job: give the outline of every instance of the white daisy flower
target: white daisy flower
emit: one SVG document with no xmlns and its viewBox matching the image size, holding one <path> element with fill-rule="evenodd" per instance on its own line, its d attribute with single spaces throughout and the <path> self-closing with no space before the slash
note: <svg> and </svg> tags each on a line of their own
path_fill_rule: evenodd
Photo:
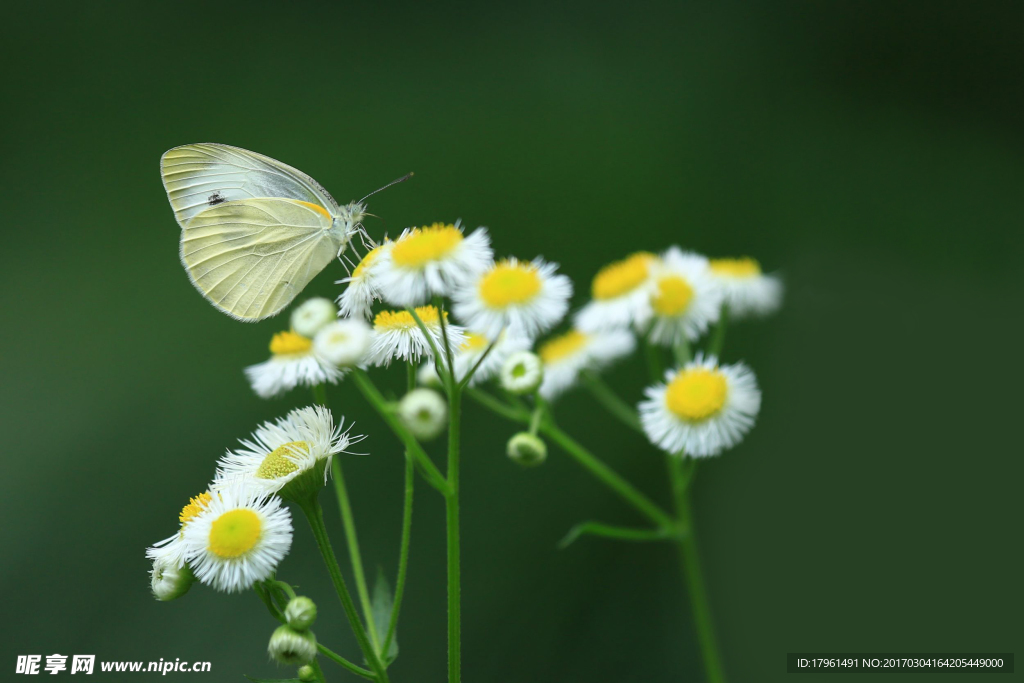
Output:
<svg viewBox="0 0 1024 683">
<path fill-rule="evenodd" d="M 413 435 L 421 441 L 431 440 L 443 432 L 447 424 L 447 404 L 444 398 L 436 391 L 424 388 L 417 388 L 407 393 L 400 401 L 398 407 L 398 416 Z"/>
<path fill-rule="evenodd" d="M 344 373 L 315 354 L 312 340 L 293 331 L 286 331 L 275 334 L 270 344 L 271 358 L 265 362 L 247 367 L 245 373 L 255 393 L 262 398 L 272 398 L 300 385 L 310 387 L 324 383 L 336 384 Z"/>
<path fill-rule="evenodd" d="M 603 267 L 594 278 L 592 284 L 592 300 L 575 315 L 576 328 L 588 332 L 626 327 L 636 322 L 638 316 L 647 305 L 651 289 L 651 271 L 658 261 L 654 253 L 638 252 L 626 258 Z"/>
<path fill-rule="evenodd" d="M 509 356 L 501 368 L 499 381 L 503 389 L 515 395 L 522 395 L 531 394 L 539 389 L 543 380 L 544 368 L 542 361 L 537 355 L 529 351 L 520 351 Z"/>
<path fill-rule="evenodd" d="M 313 348 L 316 355 L 320 358 L 339 368 L 349 368 L 364 365 L 371 341 L 371 330 L 368 324 L 360 318 L 350 318 L 332 322 L 321 329 L 313 339 Z"/>
<path fill-rule="evenodd" d="M 219 460 L 213 490 L 222 490 L 242 479 L 247 487 L 262 494 L 277 493 L 290 501 L 310 492 L 316 492 L 326 481 L 333 456 L 347 452 L 350 446 L 363 440 L 364 436 L 350 434 L 351 427 L 344 429 L 344 418 L 336 426 L 331 411 L 321 406 L 313 406 L 293 410 L 284 417 L 272 422 L 265 422 L 256 429 L 249 440 L 240 440 L 242 448 L 229 452 Z"/>
<path fill-rule="evenodd" d="M 426 303 L 432 295 L 449 296 L 455 290 L 487 268 L 494 259 L 486 229 L 478 228 L 466 238 L 458 225 L 436 223 L 428 227 L 406 229 L 390 249 L 381 255 L 379 268 L 374 277 L 385 300 L 396 306 L 407 307 Z"/>
<path fill-rule="evenodd" d="M 524 337 L 513 336 L 508 332 L 501 333 L 490 352 L 481 360 L 491 343 L 489 337 L 467 331 L 465 340 L 458 348 L 453 357 L 456 379 L 460 381 L 480 363 L 469 383 L 470 386 L 476 386 L 494 377 L 500 370 L 505 361 L 511 354 L 531 348 L 531 341 Z"/>
<path fill-rule="evenodd" d="M 290 319 L 292 330 L 301 335 L 308 338 L 314 337 L 319 330 L 329 323 L 336 319 L 338 311 L 333 302 L 326 298 L 316 297 L 307 300 L 293 310 Z"/>
<path fill-rule="evenodd" d="M 740 442 L 753 425 L 760 407 L 761 394 L 752 371 L 742 363 L 719 366 L 715 357 L 704 358 L 699 355 L 680 370 L 671 370 L 666 373 L 666 382 L 649 387 L 644 391 L 647 398 L 638 405 L 642 426 L 651 442 L 668 453 L 696 457 L 704 457 L 716 455 Z"/>
<path fill-rule="evenodd" d="M 146 550 L 146 557 L 171 567 L 180 568 L 188 562 L 187 550 L 184 540 L 184 529 L 209 503 L 211 499 L 211 493 L 207 491 L 191 498 L 181 510 L 178 517 L 179 521 L 179 530 L 173 535 L 156 543 Z"/>
<path fill-rule="evenodd" d="M 708 260 L 699 254 L 683 251 L 677 247 L 671 247 L 652 268 L 651 278 L 652 284 L 646 305 L 641 309 L 636 321 L 638 332 L 647 333 L 650 342 L 665 346 L 671 346 L 683 340 L 695 340 L 707 331 L 709 324 L 718 320 L 722 301 L 722 291 L 711 273 Z"/>
<path fill-rule="evenodd" d="M 543 363 L 544 376 L 539 391 L 543 398 L 550 400 L 569 388 L 576 382 L 581 371 L 585 369 L 599 370 L 616 360 L 633 352 L 637 343 L 632 333 L 625 329 L 614 329 L 602 332 L 588 333 L 575 329 L 563 335 L 550 339 L 539 347 L 538 353 Z"/>
<path fill-rule="evenodd" d="M 455 315 L 470 329 L 477 330 L 490 337 L 497 336 L 504 328 L 510 335 L 533 338 L 548 331 L 563 318 L 568 308 L 568 301 L 572 294 L 572 283 L 566 275 L 556 274 L 557 266 L 538 258 L 531 262 L 521 262 L 513 257 L 493 264 L 470 285 L 457 289 L 452 293 Z"/>
<path fill-rule="evenodd" d="M 340 317 L 351 318 L 362 317 L 367 319 L 371 318 L 371 308 L 374 302 L 382 300 L 376 276 L 383 260 L 381 256 L 391 248 L 394 242 L 386 241 L 384 243 L 369 250 L 353 270 L 351 276 L 338 281 L 334 284 L 346 284 L 347 286 L 337 300 Z"/>
<path fill-rule="evenodd" d="M 292 539 L 292 525 L 290 512 L 280 499 L 239 483 L 216 492 L 209 503 L 184 529 L 184 537 L 189 549 L 191 569 L 199 581 L 218 590 L 226 592 L 239 592 L 270 576 L 289 551 Z"/>
<path fill-rule="evenodd" d="M 368 359 L 369 363 L 376 366 L 388 366 L 392 360 L 397 360 L 414 362 L 424 357 L 433 357 L 430 341 L 408 311 L 381 311 L 375 318 Z M 438 309 L 433 306 L 425 306 L 414 309 L 440 352 L 444 354 L 444 337 Z M 449 346 L 453 352 L 466 340 L 463 328 L 450 323 L 445 311 L 445 325 Z"/>
<path fill-rule="evenodd" d="M 768 315 L 774 312 L 780 307 L 783 294 L 783 285 L 779 276 L 763 274 L 759 262 L 751 258 L 739 258 L 735 259 L 711 259 L 710 264 L 711 271 L 723 290 L 730 317 L 737 318 Z"/>
</svg>

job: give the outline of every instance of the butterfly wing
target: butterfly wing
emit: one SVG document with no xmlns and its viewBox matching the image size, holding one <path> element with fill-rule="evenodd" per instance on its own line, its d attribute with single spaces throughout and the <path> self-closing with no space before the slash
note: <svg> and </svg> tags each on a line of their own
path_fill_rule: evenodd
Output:
<svg viewBox="0 0 1024 683">
<path fill-rule="evenodd" d="M 181 260 L 195 286 L 214 305 L 233 317 L 247 321 L 257 321 L 280 312 L 335 257 L 338 247 L 329 232 L 333 219 L 325 209 L 315 203 L 285 198 L 255 198 L 227 202 L 210 207 L 198 213 L 185 225 L 181 239 Z"/>
<path fill-rule="evenodd" d="M 260 154 L 239 148 L 215 143 L 200 143 L 176 147 L 166 152 L 161 158 L 161 174 L 164 186 L 178 222 L 184 229 L 191 219 L 208 208 L 231 201 L 269 197 L 289 198 L 316 204 L 332 215 L 336 215 L 338 207 L 331 195 L 317 182 L 297 169 Z"/>
</svg>

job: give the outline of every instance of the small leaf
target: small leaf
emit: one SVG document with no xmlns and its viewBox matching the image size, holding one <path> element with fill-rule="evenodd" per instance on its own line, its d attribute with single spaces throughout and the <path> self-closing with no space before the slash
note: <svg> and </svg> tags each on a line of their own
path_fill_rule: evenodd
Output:
<svg viewBox="0 0 1024 683">
<path fill-rule="evenodd" d="M 371 606 L 375 629 L 382 646 L 387 634 L 394 605 L 394 600 L 390 587 L 382 569 L 378 568 L 377 576 L 371 600 Z M 398 656 L 397 627 L 387 652 L 383 654 L 386 661 L 391 662 Z"/>
</svg>

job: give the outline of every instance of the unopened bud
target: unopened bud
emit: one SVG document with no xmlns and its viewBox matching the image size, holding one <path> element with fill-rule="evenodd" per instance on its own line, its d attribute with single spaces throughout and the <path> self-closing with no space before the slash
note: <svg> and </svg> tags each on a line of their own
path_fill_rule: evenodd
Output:
<svg viewBox="0 0 1024 683">
<path fill-rule="evenodd" d="M 540 386 L 543 379 L 543 363 L 537 355 L 528 351 L 521 351 L 510 355 L 503 365 L 500 374 L 500 384 L 507 391 L 516 395 L 524 395 L 534 393 Z"/>
<path fill-rule="evenodd" d="M 285 608 L 284 615 L 289 626 L 298 631 L 304 631 L 309 629 L 316 620 L 317 610 L 315 603 L 309 598 L 304 596 L 299 596 L 290 600 Z"/>
<path fill-rule="evenodd" d="M 280 626 L 273 632 L 268 645 L 268 653 L 276 661 L 282 664 L 296 666 L 307 664 L 313 660 L 317 652 L 317 644 L 315 636 L 312 631 L 297 631 L 286 624 Z"/>
<path fill-rule="evenodd" d="M 325 298 L 311 298 L 293 310 L 290 321 L 292 329 L 296 332 L 308 338 L 312 338 L 323 327 L 337 318 L 337 309 L 333 302 Z"/>
<path fill-rule="evenodd" d="M 186 565 L 179 567 L 165 559 L 160 558 L 155 561 L 151 573 L 151 586 L 154 597 L 161 601 L 170 601 L 182 596 L 189 590 L 195 579 L 191 569 Z"/>
<path fill-rule="evenodd" d="M 539 465 L 544 462 L 547 456 L 546 444 L 538 437 L 527 432 L 516 433 L 507 443 L 507 454 L 509 458 L 520 465 L 530 467 Z"/>
<path fill-rule="evenodd" d="M 447 417 L 447 403 L 441 395 L 431 389 L 419 388 L 411 391 L 404 396 L 398 405 L 398 414 L 403 423 L 416 438 L 422 441 L 430 440 L 441 434 L 445 428 Z"/>
<path fill-rule="evenodd" d="M 308 683 L 316 680 L 316 674 L 314 668 L 309 664 L 301 666 L 298 670 L 297 675 L 301 682 Z"/>
</svg>

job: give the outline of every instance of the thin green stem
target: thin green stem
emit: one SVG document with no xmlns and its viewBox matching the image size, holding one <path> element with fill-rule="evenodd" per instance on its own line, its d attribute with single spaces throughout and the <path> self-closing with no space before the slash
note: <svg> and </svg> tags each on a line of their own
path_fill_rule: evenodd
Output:
<svg viewBox="0 0 1024 683">
<path fill-rule="evenodd" d="M 446 479 L 426 454 L 422 447 L 389 407 L 387 402 L 365 372 L 359 369 L 354 369 L 352 375 L 355 383 L 368 401 L 376 410 L 415 459 L 421 473 L 428 483 L 444 495 L 448 494 L 448 485 Z"/>
<path fill-rule="evenodd" d="M 684 337 L 677 341 L 673 348 L 675 359 L 677 366 L 681 366 L 684 365 L 690 361 L 692 357 L 689 341 Z"/>
<path fill-rule="evenodd" d="M 314 672 L 315 680 L 320 683 L 326 683 L 326 678 L 324 674 L 322 669 L 316 659 L 314 658 L 310 665 Z"/>
<path fill-rule="evenodd" d="M 532 412 L 508 405 L 485 391 L 470 387 L 465 390 L 468 395 L 483 406 L 502 417 L 514 422 L 529 422 Z"/>
<path fill-rule="evenodd" d="M 463 388 L 467 386 L 481 365 L 491 353 L 500 337 L 500 332 L 498 337 L 491 341 L 484 352 L 472 367 L 468 373 L 459 382 L 459 389 Z"/>
<path fill-rule="evenodd" d="M 650 376 L 653 381 L 658 381 L 664 376 L 664 364 L 661 349 L 657 346 L 646 341 L 644 342 L 645 350 L 645 355 L 648 367 L 648 371 Z"/>
<path fill-rule="evenodd" d="M 284 623 L 285 619 L 271 598 L 265 587 L 259 582 L 258 582 L 253 585 L 254 590 L 266 607 L 271 615 L 273 617 L 280 622 Z"/>
<path fill-rule="evenodd" d="M 452 384 L 456 384 L 457 380 L 455 376 L 455 372 L 451 347 L 447 331 L 447 324 L 444 307 L 443 299 L 439 296 L 434 296 L 434 305 L 438 311 L 439 321 L 442 333 L 442 340 L 451 380 Z"/>
<path fill-rule="evenodd" d="M 397 628 L 399 613 L 403 597 L 407 574 L 413 509 L 414 479 L 413 459 L 407 457 L 405 475 L 405 493 L 403 511 L 403 519 L 398 570 L 392 611 L 387 632 L 381 652 L 382 656 L 386 659 Z"/>
<path fill-rule="evenodd" d="M 388 676 L 367 635 L 366 630 L 360 620 L 355 606 L 346 585 L 329 539 L 324 522 L 322 509 L 316 497 L 300 502 L 300 506 L 305 514 L 347 618 L 354 633 L 358 645 L 378 682 L 388 683 Z"/>
<path fill-rule="evenodd" d="M 724 346 L 724 342 L 729 316 L 729 309 L 728 304 L 723 303 L 720 312 L 719 321 L 715 328 L 708 347 L 708 354 L 713 356 L 719 360 Z"/>
<path fill-rule="evenodd" d="M 448 492 L 445 497 L 446 513 L 448 612 L 448 657 L 449 683 L 461 683 L 461 584 L 459 499 L 460 489 L 460 432 L 461 390 L 453 381 L 449 395 L 449 439 L 447 471 Z"/>
<path fill-rule="evenodd" d="M 668 456 L 669 471 L 673 486 L 673 497 L 680 524 L 686 532 L 679 540 L 679 552 L 684 578 L 689 590 L 692 610 L 706 671 L 709 683 L 724 683 L 725 677 L 714 631 L 709 603 L 701 570 L 692 516 L 687 479 L 692 478 L 693 472 L 687 477 L 683 467 L 682 459 L 674 456 Z"/>
<path fill-rule="evenodd" d="M 317 383 L 312 388 L 314 403 L 326 407 L 327 405 L 327 398 L 326 385 L 322 383 Z"/>
<path fill-rule="evenodd" d="M 356 586 L 357 592 L 368 628 L 371 641 L 376 651 L 380 651 L 380 637 L 374 625 L 372 604 L 367 586 L 355 522 L 339 456 L 334 456 L 332 464 L 332 472 L 335 491 L 343 524 L 346 542 Z"/>
<path fill-rule="evenodd" d="M 660 527 L 676 527 L 676 521 L 662 509 L 568 435 L 548 420 L 542 424 L 541 431 L 558 445 L 579 464 L 636 509 Z"/>
<path fill-rule="evenodd" d="M 451 376 L 450 366 L 445 366 L 442 355 L 433 337 L 430 333 L 414 307 L 408 307 L 407 310 L 416 323 L 422 333 L 427 340 L 432 351 L 435 368 L 445 387 L 448 387 Z M 439 310 L 439 317 L 441 313 Z"/>
<path fill-rule="evenodd" d="M 319 651 L 329 659 L 333 661 L 352 673 L 367 679 L 374 680 L 376 677 L 374 673 L 355 664 L 334 652 L 322 644 L 318 643 L 317 646 Z"/>
<path fill-rule="evenodd" d="M 639 529 L 605 524 L 598 522 L 585 522 L 576 525 L 569 531 L 559 544 L 560 549 L 566 548 L 582 535 L 595 535 L 625 541 L 643 542 L 648 541 L 666 540 L 678 536 L 676 529 L 664 527 L 655 529 Z"/>
<path fill-rule="evenodd" d="M 586 369 L 580 376 L 585 385 L 603 407 L 614 416 L 631 428 L 642 433 L 643 430 L 636 410 L 615 393 L 599 376 Z"/>
</svg>

